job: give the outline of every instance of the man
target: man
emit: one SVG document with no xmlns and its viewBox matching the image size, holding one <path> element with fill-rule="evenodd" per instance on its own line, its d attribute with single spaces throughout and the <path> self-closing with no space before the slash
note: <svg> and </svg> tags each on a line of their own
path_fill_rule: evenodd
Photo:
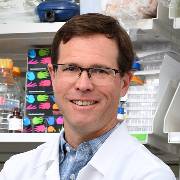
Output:
<svg viewBox="0 0 180 180">
<path fill-rule="evenodd" d="M 64 118 L 64 129 L 60 134 L 59 138 L 39 146 L 38 148 L 31 151 L 14 156 L 6 163 L 0 175 L 0 180 L 79 180 L 176 180 L 169 167 L 151 153 L 142 145 L 129 135 L 124 122 L 117 120 L 117 109 L 120 97 L 124 96 L 128 88 L 131 77 L 131 68 L 134 55 L 131 42 L 127 34 L 115 19 L 111 17 L 98 14 L 86 14 L 74 17 L 70 20 L 57 32 L 52 45 L 52 64 L 49 64 L 49 70 L 51 77 L 56 101 L 62 111 Z"/>
</svg>

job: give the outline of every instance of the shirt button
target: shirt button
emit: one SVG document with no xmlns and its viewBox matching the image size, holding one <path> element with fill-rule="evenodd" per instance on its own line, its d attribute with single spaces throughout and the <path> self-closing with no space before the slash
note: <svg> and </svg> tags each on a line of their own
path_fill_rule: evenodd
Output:
<svg viewBox="0 0 180 180">
<path fill-rule="evenodd" d="M 70 149 L 67 145 L 66 147 L 66 151 L 69 152 L 70 152 Z"/>
<path fill-rule="evenodd" d="M 75 180 L 75 174 L 71 174 L 70 177 L 71 180 Z"/>
<path fill-rule="evenodd" d="M 73 157 L 72 157 L 68 160 L 71 162 L 73 162 L 75 158 Z"/>
</svg>

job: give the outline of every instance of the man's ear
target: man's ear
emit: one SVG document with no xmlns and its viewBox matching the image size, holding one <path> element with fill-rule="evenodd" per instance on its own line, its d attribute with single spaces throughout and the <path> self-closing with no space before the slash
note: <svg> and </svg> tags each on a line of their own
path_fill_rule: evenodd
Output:
<svg viewBox="0 0 180 180">
<path fill-rule="evenodd" d="M 55 73 L 53 69 L 53 65 L 52 64 L 48 64 L 48 70 L 51 78 L 52 84 L 53 82 L 55 77 Z"/>
<path fill-rule="evenodd" d="M 125 96 L 125 95 L 127 92 L 131 81 L 132 75 L 132 73 L 131 72 L 127 72 L 127 74 L 126 72 L 122 78 L 121 76 L 121 94 L 120 92 L 121 97 Z"/>
</svg>

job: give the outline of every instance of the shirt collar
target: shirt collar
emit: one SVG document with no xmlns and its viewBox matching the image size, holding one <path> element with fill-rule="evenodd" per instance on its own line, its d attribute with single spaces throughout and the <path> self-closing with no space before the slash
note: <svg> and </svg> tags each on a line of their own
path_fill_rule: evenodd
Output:
<svg viewBox="0 0 180 180">
<path fill-rule="evenodd" d="M 81 143 L 76 150 L 78 151 L 78 149 L 82 149 L 89 148 L 89 151 L 91 151 L 93 155 L 96 153 L 99 148 L 105 141 L 114 130 L 118 127 L 120 123 L 118 123 L 115 127 L 110 130 L 102 135 L 94 139 L 84 142 Z M 62 133 L 61 134 L 60 139 L 60 143 L 59 147 L 60 146 L 59 150 L 60 156 L 59 155 L 60 159 L 60 163 L 62 162 L 65 156 L 67 151 L 66 148 L 69 147 L 67 148 L 75 150 L 67 143 L 67 142 L 64 137 L 65 134 L 64 129 Z"/>
</svg>

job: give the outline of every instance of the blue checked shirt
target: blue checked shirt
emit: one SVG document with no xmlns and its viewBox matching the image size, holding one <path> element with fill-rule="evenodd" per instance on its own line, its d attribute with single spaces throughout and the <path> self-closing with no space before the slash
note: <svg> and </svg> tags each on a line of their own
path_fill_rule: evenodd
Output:
<svg viewBox="0 0 180 180">
<path fill-rule="evenodd" d="M 59 160 L 60 164 L 59 171 L 60 169 L 60 179 L 63 180 L 75 180 L 77 176 L 79 171 L 87 164 L 99 148 L 104 142 L 112 132 L 118 125 L 115 126 L 115 127 L 101 136 L 89 141 L 81 143 L 77 148 L 78 149 L 73 149 L 66 141 L 64 138 L 64 131 L 62 134 L 60 138 L 60 146 L 59 150 L 60 158 Z"/>
</svg>

